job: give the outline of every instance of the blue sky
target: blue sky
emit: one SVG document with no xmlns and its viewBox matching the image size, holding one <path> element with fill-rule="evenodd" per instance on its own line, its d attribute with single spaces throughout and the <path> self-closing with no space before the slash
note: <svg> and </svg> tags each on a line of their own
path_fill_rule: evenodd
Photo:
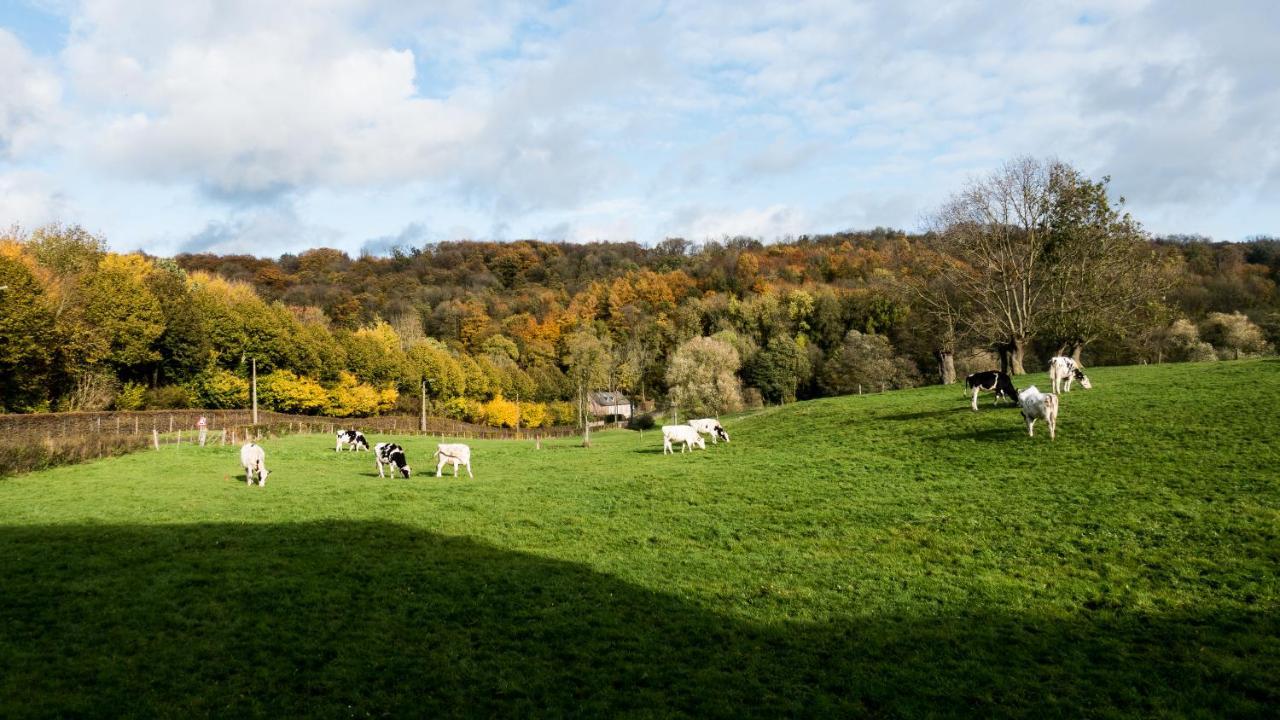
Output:
<svg viewBox="0 0 1280 720">
<path fill-rule="evenodd" d="M 1154 233 L 1198 233 L 1229 241 L 1280 230 L 1280 3 L 1119 0 L 1072 2 L 575 2 L 379 2 L 372 0 L 253 1 L 11 0 L 0 5 L 0 226 L 75 222 L 102 234 L 118 250 L 246 252 L 269 256 L 325 245 L 356 253 L 449 239 L 656 240 L 675 235 L 698 241 L 736 234 L 763 238 L 883 226 L 912 230 L 967 180 L 1023 153 L 1066 160 L 1093 177 L 1108 176 L 1132 213 Z"/>
</svg>

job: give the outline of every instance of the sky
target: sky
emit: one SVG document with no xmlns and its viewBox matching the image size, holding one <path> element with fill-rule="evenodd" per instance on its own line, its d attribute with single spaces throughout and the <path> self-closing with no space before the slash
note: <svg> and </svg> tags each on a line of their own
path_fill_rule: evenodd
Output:
<svg viewBox="0 0 1280 720">
<path fill-rule="evenodd" d="M 1280 7 L 1276 0 L 878 1 L 465 2 L 192 0 L 0 0 L 0 227 L 75 223 L 102 235 L 117 251 L 249 253 L 267 258 L 323 245 L 358 255 L 454 239 L 657 242 L 669 236 L 701 241 L 743 235 L 764 240 L 881 226 L 915 230 L 963 184 L 1023 155 L 1064 160 L 1096 180 L 1109 175 L 1113 194 L 1150 232 L 1199 234 L 1226 241 L 1280 233 Z"/>
</svg>

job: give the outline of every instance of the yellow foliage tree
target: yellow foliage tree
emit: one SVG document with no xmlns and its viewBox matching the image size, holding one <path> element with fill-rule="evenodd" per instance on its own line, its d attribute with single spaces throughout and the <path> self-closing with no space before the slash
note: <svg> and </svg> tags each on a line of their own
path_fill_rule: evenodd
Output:
<svg viewBox="0 0 1280 720">
<path fill-rule="evenodd" d="M 338 417 L 365 416 L 373 415 L 378 411 L 381 398 L 379 391 L 373 387 L 359 382 L 353 374 L 342 372 L 338 383 L 330 389 L 326 413 Z"/>
<path fill-rule="evenodd" d="M 549 419 L 546 405 L 538 402 L 520 404 L 520 422 L 525 427 L 531 428 L 542 427 Z"/>
<path fill-rule="evenodd" d="M 498 427 L 515 428 L 517 423 L 519 415 L 516 403 L 506 400 L 500 394 L 484 404 L 484 417 L 486 424 Z"/>
<path fill-rule="evenodd" d="M 329 394 L 318 382 L 286 370 L 279 370 L 259 378 L 259 398 L 266 406 L 281 412 L 310 414 L 318 412 L 329 404 Z"/>
</svg>

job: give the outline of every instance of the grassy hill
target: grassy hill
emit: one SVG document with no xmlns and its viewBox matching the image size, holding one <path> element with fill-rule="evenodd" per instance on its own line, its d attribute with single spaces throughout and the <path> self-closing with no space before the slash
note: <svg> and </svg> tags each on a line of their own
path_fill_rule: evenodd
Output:
<svg viewBox="0 0 1280 720">
<path fill-rule="evenodd" d="M 586 451 L 569 442 L 472 442 L 476 480 L 433 477 L 432 438 L 401 438 L 416 473 L 411 480 L 378 479 L 370 453 L 335 453 L 331 436 L 298 436 L 264 441 L 272 474 L 266 488 L 244 486 L 236 448 L 173 448 L 0 480 L 0 716 L 311 715 L 829 716 L 834 715 L 1266 716 L 1280 703 L 1280 365 L 1269 361 L 1090 370 L 1096 388 L 1063 396 L 1058 439 L 1027 437 L 1019 414 L 1008 405 L 972 412 L 956 386 L 821 400 L 744 414 L 725 423 L 734 441 L 687 455 L 662 456 L 660 434 L 606 431 Z"/>
</svg>

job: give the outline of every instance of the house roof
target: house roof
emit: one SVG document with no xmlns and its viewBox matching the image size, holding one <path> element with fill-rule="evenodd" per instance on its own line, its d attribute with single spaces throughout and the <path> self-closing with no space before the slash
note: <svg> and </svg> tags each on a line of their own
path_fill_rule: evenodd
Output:
<svg viewBox="0 0 1280 720">
<path fill-rule="evenodd" d="M 590 400 L 597 405 L 624 405 L 630 402 L 626 396 L 619 392 L 598 391 L 590 393 Z"/>
</svg>

